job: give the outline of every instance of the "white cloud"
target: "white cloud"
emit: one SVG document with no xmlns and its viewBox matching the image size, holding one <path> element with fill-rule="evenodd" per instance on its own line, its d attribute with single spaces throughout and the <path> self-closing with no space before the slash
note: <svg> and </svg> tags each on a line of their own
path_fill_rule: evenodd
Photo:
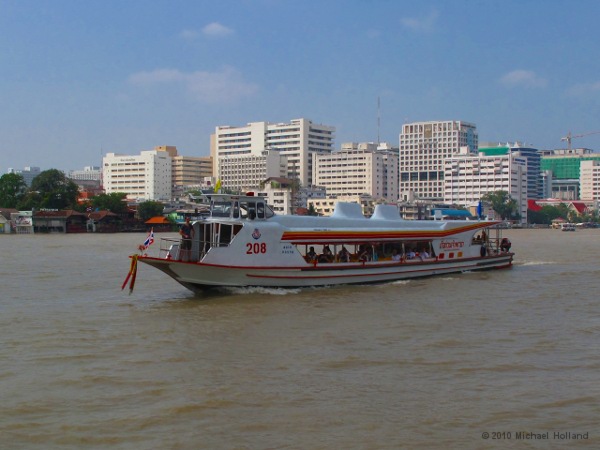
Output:
<svg viewBox="0 0 600 450">
<path fill-rule="evenodd" d="M 219 72 L 198 71 L 189 73 L 182 72 L 176 69 L 159 69 L 152 71 L 132 74 L 128 79 L 132 84 L 140 86 L 173 85 L 184 86 L 186 90 L 198 100 L 204 103 L 214 104 L 221 103 L 230 103 L 255 94 L 258 90 L 258 85 L 244 81 L 240 73 L 233 68 L 227 67 Z"/>
<path fill-rule="evenodd" d="M 499 81 L 506 86 L 511 87 L 521 87 L 542 88 L 547 86 L 547 80 L 538 76 L 533 71 L 525 70 L 517 69 L 519 70 L 514 70 L 504 75 Z"/>
<path fill-rule="evenodd" d="M 583 97 L 600 93 L 600 81 L 590 83 L 585 83 L 577 84 L 571 87 L 567 91 L 567 95 L 574 97 Z"/>
<path fill-rule="evenodd" d="M 213 22 L 205 26 L 202 30 L 203 34 L 210 37 L 224 37 L 233 34 L 234 32 L 233 30 L 217 22 Z"/>
<path fill-rule="evenodd" d="M 187 40 L 193 40 L 199 37 L 200 33 L 198 31 L 186 29 L 179 33 L 179 37 L 180 37 Z"/>
<path fill-rule="evenodd" d="M 418 18 L 411 17 L 407 17 L 400 19 L 400 22 L 404 27 L 417 32 L 431 32 L 435 30 L 435 26 L 437 22 L 439 15 L 439 11 L 433 9 L 426 17 Z"/>
</svg>

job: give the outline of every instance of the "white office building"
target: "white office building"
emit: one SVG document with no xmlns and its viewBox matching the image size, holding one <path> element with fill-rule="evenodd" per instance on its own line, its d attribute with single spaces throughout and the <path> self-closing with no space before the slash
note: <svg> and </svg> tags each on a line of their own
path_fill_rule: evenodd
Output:
<svg viewBox="0 0 600 450">
<path fill-rule="evenodd" d="M 458 153 L 461 147 L 467 147 L 469 152 L 476 155 L 478 146 L 478 136 L 475 124 L 462 121 L 430 121 L 404 124 L 399 139 L 399 190 L 401 200 L 406 201 L 412 198 L 419 200 L 440 201 L 444 198 L 444 160 Z"/>
<path fill-rule="evenodd" d="M 218 173 L 222 188 L 237 192 L 255 191 L 260 189 L 261 185 L 267 178 L 274 177 L 284 177 L 287 170 L 287 159 L 277 150 L 263 150 L 263 151 L 237 155 L 236 154 L 221 156 L 218 160 Z"/>
<path fill-rule="evenodd" d="M 107 194 L 119 192 L 126 193 L 128 199 L 143 201 L 151 200 L 156 201 L 170 201 L 172 196 L 172 159 L 168 151 L 154 149 L 156 150 L 143 151 L 136 156 L 108 153 L 103 159 L 103 173 L 104 189 Z"/>
<path fill-rule="evenodd" d="M 101 181 L 102 177 L 102 171 L 100 167 L 96 166 L 85 166 L 83 170 L 71 170 L 68 174 L 68 178 L 79 181 Z"/>
<path fill-rule="evenodd" d="M 488 156 L 482 153 L 474 157 L 465 147 L 462 154 L 446 158 L 444 164 L 444 203 L 467 207 L 478 203 L 485 194 L 501 190 L 508 192 L 517 203 L 522 222 L 526 222 L 527 218 L 527 158 L 514 153 L 508 153 L 501 155 Z"/>
<path fill-rule="evenodd" d="M 313 184 L 312 175 L 313 158 L 315 154 L 330 153 L 333 149 L 335 128 L 331 126 L 316 124 L 307 119 L 294 119 L 287 123 L 254 122 L 241 127 L 225 126 L 218 126 L 215 133 L 211 138 L 211 154 L 217 178 L 221 179 L 224 187 L 229 187 L 219 169 L 221 167 L 220 160 L 224 158 L 260 156 L 264 150 L 278 150 L 286 158 L 287 166 L 283 177 L 300 180 L 301 186 L 309 186 Z"/>
<path fill-rule="evenodd" d="M 377 144 L 371 143 L 343 143 L 341 150 L 326 154 L 315 155 L 313 167 L 313 184 L 326 188 L 328 197 L 337 196 L 358 196 L 366 194 L 374 198 L 381 198 L 395 202 L 398 198 L 398 180 L 397 176 L 398 154 L 390 150 L 377 150 Z"/>
<path fill-rule="evenodd" d="M 585 160 L 580 162 L 580 199 L 585 201 L 600 200 L 600 160 Z"/>
</svg>

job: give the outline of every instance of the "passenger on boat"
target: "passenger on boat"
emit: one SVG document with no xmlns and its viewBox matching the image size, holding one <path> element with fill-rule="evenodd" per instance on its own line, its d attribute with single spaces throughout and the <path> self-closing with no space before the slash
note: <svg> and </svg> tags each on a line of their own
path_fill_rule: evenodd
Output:
<svg viewBox="0 0 600 450">
<path fill-rule="evenodd" d="M 427 259 L 431 257 L 429 253 L 426 249 L 423 249 L 419 254 L 421 260 Z"/>
<path fill-rule="evenodd" d="M 190 259 L 191 250 L 192 244 L 192 239 L 194 235 L 194 230 L 189 217 L 186 217 L 184 224 L 181 227 L 179 232 L 182 237 L 180 249 L 179 261 L 183 260 L 185 258 L 188 262 Z"/>
<path fill-rule="evenodd" d="M 415 258 L 416 256 L 416 254 L 413 248 L 409 249 L 406 255 L 406 259 L 408 259 L 410 260 Z"/>
<path fill-rule="evenodd" d="M 392 252 L 392 256 L 391 257 L 393 261 L 401 261 L 401 255 L 398 251 L 398 250 L 394 248 Z"/>
<path fill-rule="evenodd" d="M 311 246 L 308 253 L 306 254 L 306 258 L 307 262 L 314 262 L 317 258 L 317 254 L 313 246 Z"/>
<path fill-rule="evenodd" d="M 511 243 L 509 239 L 505 237 L 506 238 L 502 238 L 500 247 L 501 251 L 505 252 L 509 252 L 511 247 Z"/>
<path fill-rule="evenodd" d="M 319 257 L 318 262 L 323 263 L 328 263 L 333 262 L 334 258 L 334 256 L 328 245 L 323 246 L 323 252 Z"/>
<path fill-rule="evenodd" d="M 361 245 L 359 248 L 358 256 L 358 260 L 363 262 L 370 261 L 371 259 L 371 249 L 369 245 Z"/>
<path fill-rule="evenodd" d="M 338 253 L 338 261 L 341 262 L 349 262 L 350 260 L 350 253 L 346 248 L 346 247 L 342 245 L 342 247 L 340 251 Z"/>
</svg>

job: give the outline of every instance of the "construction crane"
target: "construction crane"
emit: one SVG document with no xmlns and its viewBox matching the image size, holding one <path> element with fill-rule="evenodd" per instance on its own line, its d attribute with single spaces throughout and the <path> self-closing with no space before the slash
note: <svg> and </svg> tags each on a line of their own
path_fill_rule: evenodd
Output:
<svg viewBox="0 0 600 450">
<path fill-rule="evenodd" d="M 572 135 L 571 131 L 569 131 L 568 135 L 565 137 L 561 138 L 561 141 L 566 141 L 568 145 L 568 150 L 570 151 L 571 149 L 572 139 L 577 138 L 584 137 L 586 136 L 600 133 L 600 131 L 596 131 L 577 135 Z"/>
</svg>

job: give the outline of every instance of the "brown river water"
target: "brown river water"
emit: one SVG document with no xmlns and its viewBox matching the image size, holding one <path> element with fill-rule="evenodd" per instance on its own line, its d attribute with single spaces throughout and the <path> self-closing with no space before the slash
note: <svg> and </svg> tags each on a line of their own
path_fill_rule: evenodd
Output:
<svg viewBox="0 0 600 450">
<path fill-rule="evenodd" d="M 120 288 L 129 268 L 128 256 L 144 241 L 145 234 L 0 236 L 0 449 L 277 449 L 600 448 L 600 230 L 580 230 L 573 233 L 545 230 L 507 230 L 516 255 L 513 269 L 461 274 L 377 285 L 296 290 L 234 289 L 199 297 L 149 266 L 141 265 L 132 295 Z"/>
</svg>

